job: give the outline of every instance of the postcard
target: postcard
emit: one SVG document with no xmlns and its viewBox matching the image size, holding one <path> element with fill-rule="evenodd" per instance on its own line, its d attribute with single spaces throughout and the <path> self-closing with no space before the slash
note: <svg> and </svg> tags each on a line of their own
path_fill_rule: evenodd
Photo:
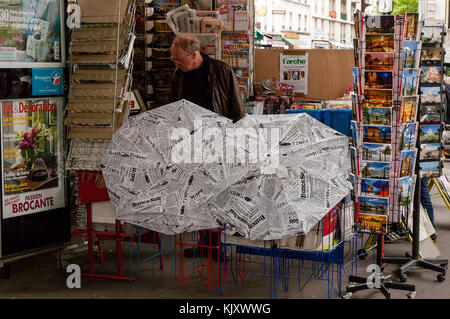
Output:
<svg viewBox="0 0 450 319">
<path fill-rule="evenodd" d="M 387 197 L 389 197 L 389 180 L 371 179 L 366 178 L 362 178 L 361 181 L 361 194 L 364 196 Z"/>
<path fill-rule="evenodd" d="M 420 172 L 420 176 L 421 178 L 428 177 L 439 177 L 440 175 L 440 170 L 441 166 L 440 165 L 440 161 L 435 161 L 437 162 L 420 162 L 419 164 Z"/>
<path fill-rule="evenodd" d="M 362 211 L 360 211 L 358 228 L 360 232 L 382 233 L 386 233 L 387 229 L 387 216 L 378 215 L 362 214 Z M 384 215 L 388 215 L 388 211 Z M 385 205 L 384 201 L 382 204 Z M 364 205 L 366 204 L 364 201 Z"/>
<path fill-rule="evenodd" d="M 442 67 L 438 66 L 423 66 L 422 68 L 421 79 L 421 83 L 441 83 L 442 81 Z"/>
<path fill-rule="evenodd" d="M 439 86 L 435 86 L 425 87 L 421 86 L 420 90 L 421 98 L 421 104 L 436 104 L 441 103 L 441 87 Z"/>
<path fill-rule="evenodd" d="M 442 36 L 443 28 L 440 26 L 423 26 L 422 29 L 422 35 L 421 40 L 423 43 L 432 44 L 441 43 L 442 41 Z"/>
<path fill-rule="evenodd" d="M 378 16 L 367 16 L 365 20 L 366 20 L 365 27 L 366 25 L 366 34 L 393 34 L 395 31 L 395 16 L 391 15 L 391 16 L 376 15 Z"/>
<path fill-rule="evenodd" d="M 358 94 L 353 93 L 351 94 L 352 100 L 352 118 L 353 120 L 358 122 L 360 121 L 361 105 Z"/>
<path fill-rule="evenodd" d="M 420 124 L 420 128 L 419 133 L 420 143 L 436 143 L 440 142 L 440 131 L 441 125 L 439 124 L 429 124 L 431 125 L 425 124 Z"/>
<path fill-rule="evenodd" d="M 401 117 L 400 120 L 401 123 L 411 123 L 416 122 L 417 113 L 418 105 L 418 96 L 412 96 L 408 97 L 402 97 Z"/>
<path fill-rule="evenodd" d="M 394 53 L 384 52 L 373 52 L 369 53 L 365 53 L 364 56 L 365 66 L 365 70 L 386 71 L 393 71 L 394 67 Z"/>
<path fill-rule="evenodd" d="M 369 161 L 373 161 L 390 162 L 391 160 L 391 145 L 389 144 L 381 144 L 367 143 L 363 143 L 362 146 L 362 160 Z"/>
<path fill-rule="evenodd" d="M 391 136 L 392 130 L 391 126 L 387 126 L 367 125 L 363 125 L 363 142 L 389 144 L 391 143 Z"/>
<path fill-rule="evenodd" d="M 365 81 L 364 85 L 365 84 L 364 88 L 367 89 L 393 89 L 393 72 L 389 71 L 364 71 Z"/>
<path fill-rule="evenodd" d="M 390 169 L 390 162 L 365 161 L 362 161 L 361 168 L 361 173 L 363 178 L 384 179 L 384 180 L 389 179 Z"/>
<path fill-rule="evenodd" d="M 401 206 L 407 206 L 411 204 L 412 192 L 412 178 L 411 176 L 407 176 L 397 180 L 397 184 L 398 192 L 397 190 L 398 198 L 398 205 Z"/>
<path fill-rule="evenodd" d="M 352 121 L 350 122 L 351 126 L 352 136 L 353 145 L 357 146 L 359 145 L 358 132 L 358 123 L 356 121 Z"/>
<path fill-rule="evenodd" d="M 394 34 L 377 35 L 373 34 L 367 34 L 366 37 L 366 52 L 394 52 L 395 50 L 394 38 Z"/>
<path fill-rule="evenodd" d="M 354 57 L 354 61 L 355 67 L 360 67 L 359 62 L 359 42 L 358 38 L 354 38 L 353 41 Z"/>
<path fill-rule="evenodd" d="M 391 90 L 378 90 L 366 89 L 364 92 L 364 106 L 369 107 L 392 107 L 393 105 L 393 91 Z"/>
<path fill-rule="evenodd" d="M 422 65 L 441 65 L 443 48 L 433 47 L 423 47 L 422 49 L 422 53 L 421 57 L 422 61 Z"/>
<path fill-rule="evenodd" d="M 360 82 L 359 77 L 359 68 L 355 67 L 353 68 L 352 69 L 352 75 L 353 83 L 354 93 L 355 91 L 358 95 L 360 93 L 359 86 Z"/>
<path fill-rule="evenodd" d="M 361 18 L 361 14 L 360 12 L 356 12 L 355 14 L 354 12 L 354 20 L 355 32 L 355 36 L 357 39 L 360 38 L 360 28 Z"/>
<path fill-rule="evenodd" d="M 420 144 L 420 161 L 439 161 L 440 159 L 441 151 L 441 147 L 440 143 L 422 143 L 424 144 Z"/>
<path fill-rule="evenodd" d="M 401 136 L 400 146 L 400 150 L 411 150 L 415 149 L 416 143 L 415 137 L 416 135 L 416 123 L 411 123 L 407 124 L 402 124 L 401 127 L 401 132 L 400 136 Z"/>
<path fill-rule="evenodd" d="M 408 41 L 413 40 L 417 40 L 419 21 L 419 14 L 417 13 L 406 13 L 406 15 L 404 25 L 403 40 Z"/>
<path fill-rule="evenodd" d="M 419 43 L 418 41 L 404 41 L 404 44 L 402 58 L 402 62 L 403 68 L 418 68 L 419 64 L 420 56 L 419 57 L 420 52 Z"/>
<path fill-rule="evenodd" d="M 434 105 L 421 105 L 420 110 L 420 122 L 423 123 L 441 123 L 441 108 L 442 108 L 440 104 Z"/>
<path fill-rule="evenodd" d="M 401 157 L 400 166 L 399 177 L 411 176 L 414 172 L 415 158 L 416 154 L 416 150 L 415 149 L 413 150 L 407 150 L 401 151 Z"/>
<path fill-rule="evenodd" d="M 421 69 L 404 69 L 403 71 L 402 80 L 402 84 L 403 88 L 402 93 L 403 96 L 410 96 L 417 95 L 420 70 Z"/>
<path fill-rule="evenodd" d="M 363 124 L 379 125 L 383 125 L 390 126 L 392 122 L 392 108 L 370 107 L 363 107 Z"/>
<path fill-rule="evenodd" d="M 384 197 L 378 198 L 364 196 L 360 196 L 360 213 L 363 214 L 387 215 L 389 207 L 389 198 L 382 198 Z"/>
<path fill-rule="evenodd" d="M 350 147 L 351 165 L 351 169 L 352 173 L 357 175 L 359 170 L 358 159 L 357 154 L 357 150 L 355 147 L 351 146 Z"/>
</svg>

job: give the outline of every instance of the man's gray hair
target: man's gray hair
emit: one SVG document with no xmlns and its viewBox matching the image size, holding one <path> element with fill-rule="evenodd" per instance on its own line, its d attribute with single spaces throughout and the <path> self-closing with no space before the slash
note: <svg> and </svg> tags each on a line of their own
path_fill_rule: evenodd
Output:
<svg viewBox="0 0 450 319">
<path fill-rule="evenodd" d="M 173 41 L 173 45 L 174 45 L 181 48 L 188 54 L 189 54 L 195 51 L 200 51 L 200 45 L 199 41 L 196 36 L 186 35 L 177 35 Z"/>
</svg>

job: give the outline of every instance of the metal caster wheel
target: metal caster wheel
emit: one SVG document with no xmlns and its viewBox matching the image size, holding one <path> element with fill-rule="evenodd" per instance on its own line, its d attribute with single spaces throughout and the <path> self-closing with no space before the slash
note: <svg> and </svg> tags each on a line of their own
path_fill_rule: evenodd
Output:
<svg viewBox="0 0 450 319">
<path fill-rule="evenodd" d="M 406 295 L 407 297 L 407 299 L 414 299 L 416 295 L 416 292 L 415 291 L 411 291 Z"/>
<path fill-rule="evenodd" d="M 399 278 L 402 283 L 403 281 L 403 283 L 407 281 L 408 278 L 406 274 L 400 274 Z"/>
<path fill-rule="evenodd" d="M 445 278 L 445 274 L 439 274 L 437 277 L 438 282 L 442 282 L 445 281 L 446 277 Z"/>
<path fill-rule="evenodd" d="M 344 294 L 342 297 L 342 299 L 351 299 L 352 295 L 352 293 L 351 292 Z"/>
<path fill-rule="evenodd" d="M 368 254 L 367 253 L 365 249 L 360 249 L 357 251 L 357 255 L 358 255 L 360 259 L 364 259 L 366 257 L 364 256 Z"/>
</svg>

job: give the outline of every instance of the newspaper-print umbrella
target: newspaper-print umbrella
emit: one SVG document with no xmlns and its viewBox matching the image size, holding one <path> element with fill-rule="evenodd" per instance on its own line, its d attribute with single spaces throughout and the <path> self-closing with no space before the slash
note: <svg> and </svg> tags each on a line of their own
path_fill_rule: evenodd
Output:
<svg viewBox="0 0 450 319">
<path fill-rule="evenodd" d="M 173 234 L 218 227 L 224 223 L 229 231 L 237 232 L 250 239 L 267 240 L 276 239 L 307 233 L 336 204 L 349 193 L 351 185 L 347 180 L 349 169 L 348 141 L 346 137 L 305 114 L 265 116 L 248 116 L 233 125 L 230 120 L 208 111 L 187 101 L 182 100 L 129 119 L 114 136 L 101 164 L 107 187 L 118 219 L 166 234 Z M 202 154 L 200 160 L 195 159 L 198 154 Z"/>
<path fill-rule="evenodd" d="M 341 200 L 350 193 L 352 187 L 348 180 L 349 168 L 348 138 L 306 114 L 291 114 L 293 115 L 249 116 L 236 123 L 235 126 L 248 128 L 275 128 L 279 130 L 279 149 L 267 153 L 272 157 L 279 156 L 277 161 L 272 160 L 269 169 L 253 171 L 237 183 L 229 187 L 213 200 L 208 206 L 215 219 L 227 226 L 227 230 L 232 233 L 239 233 L 246 238 L 254 240 L 273 240 L 307 233 Z M 268 163 L 261 163 L 262 167 Z"/>
<path fill-rule="evenodd" d="M 115 212 L 116 218 L 121 220 L 166 234 L 175 234 L 192 231 L 220 227 L 206 208 L 207 203 L 229 186 L 245 176 L 250 166 L 237 163 L 225 164 L 221 154 L 213 149 L 225 138 L 223 133 L 226 128 L 232 126 L 232 121 L 185 100 L 181 100 L 161 107 L 128 119 L 121 128 L 115 133 L 101 162 L 102 171 Z"/>
</svg>

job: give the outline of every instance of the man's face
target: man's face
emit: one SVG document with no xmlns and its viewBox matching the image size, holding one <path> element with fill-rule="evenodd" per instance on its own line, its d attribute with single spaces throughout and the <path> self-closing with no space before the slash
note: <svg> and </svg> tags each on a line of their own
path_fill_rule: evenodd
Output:
<svg viewBox="0 0 450 319">
<path fill-rule="evenodd" d="M 180 70 L 184 72 L 188 72 L 194 70 L 195 51 L 189 54 L 188 54 L 180 47 L 173 45 L 172 44 L 171 51 L 171 59 Z"/>
</svg>

